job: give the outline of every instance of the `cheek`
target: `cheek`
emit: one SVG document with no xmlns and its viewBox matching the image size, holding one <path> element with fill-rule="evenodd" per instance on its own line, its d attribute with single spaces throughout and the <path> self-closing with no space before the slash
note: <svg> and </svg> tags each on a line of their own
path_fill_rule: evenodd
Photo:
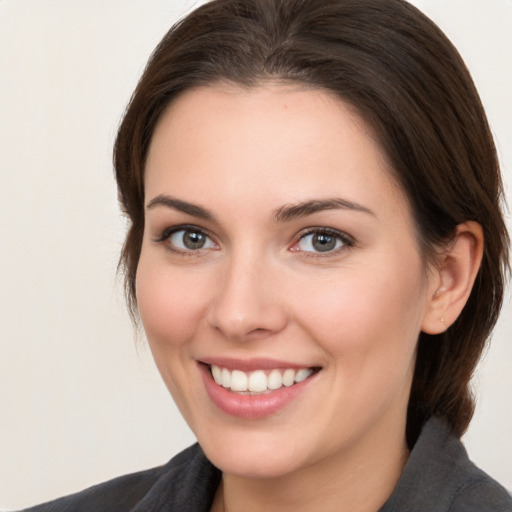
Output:
<svg viewBox="0 0 512 512">
<path fill-rule="evenodd" d="M 302 296 L 303 329 L 307 329 L 309 335 L 321 347 L 328 358 L 332 378 L 331 387 L 344 396 L 342 408 L 333 400 L 333 417 L 338 418 L 340 413 L 371 422 L 391 407 L 396 407 L 401 411 L 406 407 L 413 375 L 416 346 L 421 323 L 421 314 L 423 303 L 421 296 L 421 283 L 414 274 L 408 279 L 397 279 L 397 275 L 373 273 L 368 268 L 368 272 L 354 273 L 315 292 Z"/>
<path fill-rule="evenodd" d="M 173 271 L 146 259 L 142 256 L 138 267 L 136 283 L 137 302 L 140 315 L 150 346 L 160 345 L 172 350 L 173 347 L 184 343 L 193 336 L 205 308 L 206 296 L 205 292 L 206 286 L 198 286 L 198 280 L 190 276 L 185 272 Z"/>
<path fill-rule="evenodd" d="M 403 267 L 394 269 L 392 265 L 386 265 L 386 272 L 380 272 L 377 266 L 348 270 L 340 274 L 338 279 L 324 282 L 319 286 L 311 287 L 307 294 L 302 294 L 297 301 L 297 307 L 301 313 L 297 316 L 302 318 L 303 328 L 308 330 L 328 354 L 345 364 L 360 367 L 371 368 L 371 371 L 383 371 L 383 361 L 409 363 L 415 348 L 417 339 L 421 326 L 421 321 L 424 305 L 422 275 L 415 267 L 408 272 Z"/>
</svg>

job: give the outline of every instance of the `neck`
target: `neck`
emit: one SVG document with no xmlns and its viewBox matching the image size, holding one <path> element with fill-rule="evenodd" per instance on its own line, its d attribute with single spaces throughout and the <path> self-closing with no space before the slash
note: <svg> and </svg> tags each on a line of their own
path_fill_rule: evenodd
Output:
<svg viewBox="0 0 512 512">
<path fill-rule="evenodd" d="M 275 478 L 247 478 L 224 474 L 211 512 L 233 512 L 237 511 L 252 512 L 264 510 L 268 512 L 309 512 L 313 510 L 321 510 L 325 512 L 375 512 L 384 504 L 391 494 L 405 466 L 409 453 L 405 440 L 405 432 L 401 432 L 394 441 L 370 440 L 362 450 L 332 454 L 329 458 L 318 460 L 313 464 L 292 473 Z"/>
</svg>

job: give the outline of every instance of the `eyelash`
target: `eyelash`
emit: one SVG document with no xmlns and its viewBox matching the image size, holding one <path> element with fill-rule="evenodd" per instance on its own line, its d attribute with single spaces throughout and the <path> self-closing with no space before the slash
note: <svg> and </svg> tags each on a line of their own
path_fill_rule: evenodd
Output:
<svg viewBox="0 0 512 512">
<path fill-rule="evenodd" d="M 322 258 L 336 255 L 340 252 L 351 248 L 355 246 L 355 241 L 352 237 L 345 233 L 332 228 L 318 227 L 310 228 L 300 234 L 297 241 L 292 245 L 295 246 L 298 244 L 308 236 L 311 235 L 323 235 L 337 239 L 342 243 L 341 247 L 330 250 L 323 253 L 320 251 L 301 251 L 303 256 L 309 258 Z"/>
<path fill-rule="evenodd" d="M 154 239 L 154 242 L 159 243 L 166 243 L 166 249 L 174 253 L 185 256 L 197 256 L 202 252 L 201 248 L 194 250 L 193 249 L 185 250 L 173 246 L 170 242 L 170 238 L 175 234 L 181 231 L 200 234 L 213 241 L 213 239 L 206 230 L 193 225 L 181 225 L 165 228 L 158 237 Z"/>
<path fill-rule="evenodd" d="M 292 246 L 291 252 L 301 252 L 302 256 L 310 258 L 328 257 L 339 253 L 340 251 L 349 249 L 355 246 L 355 242 L 353 238 L 345 233 L 332 228 L 318 227 L 308 229 L 300 234 Z M 195 250 L 193 249 L 185 250 L 177 248 L 170 243 L 170 238 L 175 234 L 181 231 L 197 233 L 204 236 L 213 242 L 213 239 L 207 231 L 194 225 L 181 225 L 165 228 L 158 237 L 153 240 L 157 243 L 167 243 L 167 249 L 172 252 L 185 256 L 196 256 L 203 252 L 201 248 Z M 337 239 L 342 243 L 341 247 L 326 251 L 323 253 L 320 251 L 300 251 L 300 249 L 292 249 L 309 235 L 323 235 Z"/>
</svg>

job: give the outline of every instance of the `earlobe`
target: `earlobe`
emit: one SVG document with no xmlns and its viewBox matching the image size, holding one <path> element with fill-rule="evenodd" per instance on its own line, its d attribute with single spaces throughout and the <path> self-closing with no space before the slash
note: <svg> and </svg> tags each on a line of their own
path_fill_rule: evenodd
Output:
<svg viewBox="0 0 512 512">
<path fill-rule="evenodd" d="M 438 266 L 435 270 L 436 275 L 435 288 L 432 292 L 422 321 L 422 331 L 428 334 L 438 334 L 447 330 L 450 325 L 456 320 L 468 300 L 482 260 L 484 239 L 482 227 L 474 221 L 469 221 L 457 226 L 454 238 L 449 245 L 441 254 Z"/>
</svg>

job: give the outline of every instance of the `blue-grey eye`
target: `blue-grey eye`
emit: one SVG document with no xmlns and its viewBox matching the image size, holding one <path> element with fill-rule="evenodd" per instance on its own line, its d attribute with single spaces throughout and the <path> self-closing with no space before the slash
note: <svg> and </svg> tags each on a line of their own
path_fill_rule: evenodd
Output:
<svg viewBox="0 0 512 512">
<path fill-rule="evenodd" d="M 302 236 L 298 243 L 298 249 L 304 252 L 329 252 L 340 248 L 344 245 L 344 241 L 342 240 L 341 236 L 334 234 L 323 232 L 318 232 L 314 233 L 310 233 Z"/>
<path fill-rule="evenodd" d="M 203 249 L 213 247 L 214 245 L 213 241 L 204 233 L 198 230 L 186 229 L 182 229 L 173 233 L 169 238 L 169 242 L 178 249 L 183 251 Z"/>
</svg>

